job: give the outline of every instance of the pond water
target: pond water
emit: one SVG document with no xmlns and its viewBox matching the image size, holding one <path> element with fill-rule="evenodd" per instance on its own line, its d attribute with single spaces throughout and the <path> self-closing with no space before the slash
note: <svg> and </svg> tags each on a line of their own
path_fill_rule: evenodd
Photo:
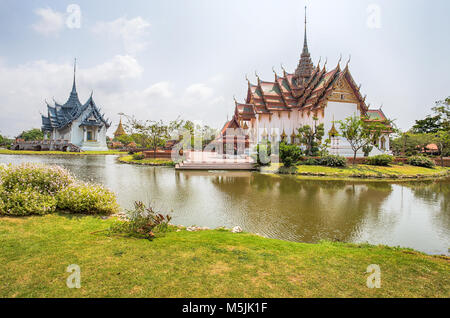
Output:
<svg viewBox="0 0 450 318">
<path fill-rule="evenodd" d="M 0 155 L 0 163 L 14 163 L 33 162 L 60 165 L 70 170 L 80 179 L 103 184 L 117 193 L 120 205 L 125 209 L 132 208 L 134 200 L 150 203 L 158 210 L 173 215 L 174 224 L 205 226 L 212 228 L 223 226 L 231 227 L 239 225 L 246 231 L 260 234 L 267 237 L 302 242 L 317 242 L 321 240 L 337 240 L 349 242 L 365 242 L 413 248 L 431 254 L 449 254 L 450 242 L 450 180 L 405 182 L 396 184 L 385 182 L 304 181 L 291 176 L 274 176 L 251 172 L 216 172 L 176 171 L 172 168 L 136 166 L 116 163 L 116 156 L 18 156 Z"/>
</svg>

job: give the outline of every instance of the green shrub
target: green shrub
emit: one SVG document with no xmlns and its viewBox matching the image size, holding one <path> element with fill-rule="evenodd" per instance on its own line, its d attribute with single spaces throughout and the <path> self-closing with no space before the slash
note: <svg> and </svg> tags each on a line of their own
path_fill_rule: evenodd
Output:
<svg viewBox="0 0 450 318">
<path fill-rule="evenodd" d="M 382 155 L 378 155 L 370 157 L 369 156 L 366 160 L 366 163 L 369 165 L 380 166 L 387 166 L 392 163 L 394 159 L 393 156 L 388 155 L 384 154 L 380 154 Z"/>
<path fill-rule="evenodd" d="M 347 162 L 346 158 L 341 156 L 335 155 L 329 155 L 321 157 L 318 161 L 321 166 L 337 167 L 345 167 Z"/>
<path fill-rule="evenodd" d="M 281 174 L 296 174 L 298 173 L 297 168 L 296 166 L 292 166 L 286 167 L 287 166 L 282 166 L 278 169 L 278 173 Z"/>
<path fill-rule="evenodd" d="M 416 166 L 423 167 L 431 168 L 435 166 L 435 162 L 432 160 L 426 157 L 422 156 L 412 156 L 407 159 L 407 163 L 410 165 Z"/>
<path fill-rule="evenodd" d="M 373 149 L 373 146 L 369 144 L 364 146 L 363 146 L 362 150 L 364 154 L 365 157 L 368 157 L 370 153 Z"/>
<path fill-rule="evenodd" d="M 307 160 L 301 162 L 302 165 L 308 165 L 310 166 L 315 165 L 319 165 L 319 161 L 313 158 L 310 158 L 306 159 Z"/>
<path fill-rule="evenodd" d="M 0 210 L 0 214 L 12 216 L 42 215 L 55 212 L 56 207 L 56 200 L 54 196 L 29 188 L 24 190 L 16 188 L 11 191 L 3 191 L 0 195 Z"/>
<path fill-rule="evenodd" d="M 143 153 L 134 153 L 132 156 L 133 160 L 143 160 L 145 157 Z"/>
<path fill-rule="evenodd" d="M 282 142 L 279 147 L 280 160 L 284 165 L 285 167 L 289 167 L 296 163 L 302 159 L 302 151 L 300 147 Z"/>
<path fill-rule="evenodd" d="M 130 236 L 142 238 L 151 239 L 155 237 L 155 232 L 163 232 L 167 231 L 171 217 L 168 215 L 165 216 L 159 213 L 156 213 L 151 207 L 147 208 L 142 202 L 135 202 L 135 208 L 128 211 L 128 221 L 124 222 L 115 222 L 110 228 L 110 232 L 124 234 Z"/>
<path fill-rule="evenodd" d="M 74 179 L 68 171 L 58 166 L 50 166 L 27 163 L 15 166 L 10 166 L 6 169 L 2 168 L 1 177 L 3 186 L 6 192 L 14 191 L 15 189 L 25 191 L 34 190 L 40 193 L 49 194 L 54 194 L 74 182 Z"/>
<path fill-rule="evenodd" d="M 117 203 L 115 194 L 102 186 L 84 183 L 75 183 L 62 190 L 56 195 L 57 199 L 57 208 L 75 213 L 90 214 L 111 214 L 117 212 L 119 208 Z"/>
</svg>

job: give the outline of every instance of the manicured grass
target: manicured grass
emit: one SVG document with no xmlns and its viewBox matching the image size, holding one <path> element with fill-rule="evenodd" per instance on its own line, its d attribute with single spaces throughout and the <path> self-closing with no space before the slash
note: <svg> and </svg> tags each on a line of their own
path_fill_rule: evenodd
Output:
<svg viewBox="0 0 450 318">
<path fill-rule="evenodd" d="M 49 215 L 42 217 L 12 218 L 0 218 L 0 297 L 449 297 L 450 271 L 450 258 L 429 256 L 410 250 L 394 248 L 338 243 L 303 244 L 262 238 L 258 236 L 244 233 L 236 234 L 223 230 L 192 232 L 184 230 L 178 232 L 172 231 L 152 241 L 93 233 L 108 228 L 112 221 L 90 216 Z M 381 269 L 381 289 L 370 289 L 365 285 L 368 275 L 366 271 L 368 264 L 378 264 Z M 65 271 L 70 264 L 78 264 L 81 269 L 81 289 L 70 289 L 66 287 L 66 280 L 70 274 Z"/>
<path fill-rule="evenodd" d="M 442 177 L 450 174 L 450 168 L 437 166 L 433 168 L 427 168 L 408 165 L 373 166 L 361 164 L 355 165 L 350 164 L 346 167 L 337 167 L 315 166 L 301 165 L 292 168 L 299 177 L 313 177 L 320 178 L 324 177 L 329 178 L 360 178 L 395 179 L 428 178 Z M 262 172 L 271 173 L 276 173 L 283 164 L 271 164 L 273 165 L 261 169 Z"/>
<path fill-rule="evenodd" d="M 297 172 L 300 174 L 324 174 L 330 176 L 355 177 L 378 177 L 387 178 L 410 177 L 426 177 L 443 175 L 447 174 L 450 170 L 447 168 L 440 167 L 428 168 L 405 165 L 377 166 L 365 165 L 359 164 L 361 165 L 349 165 L 345 168 L 317 166 L 310 166 L 302 165 L 297 167 Z"/>
<path fill-rule="evenodd" d="M 132 155 L 128 156 L 125 156 L 118 158 L 118 161 L 122 163 L 136 164 L 140 165 L 159 166 L 173 166 L 175 165 L 173 161 L 165 159 L 150 159 L 134 160 Z"/>
<path fill-rule="evenodd" d="M 103 151 L 87 151 L 76 153 L 78 152 L 74 152 L 52 151 L 20 151 L 14 150 L 0 149 L 0 154 L 13 155 L 123 155 L 128 153 L 126 152 L 113 150 Z"/>
</svg>

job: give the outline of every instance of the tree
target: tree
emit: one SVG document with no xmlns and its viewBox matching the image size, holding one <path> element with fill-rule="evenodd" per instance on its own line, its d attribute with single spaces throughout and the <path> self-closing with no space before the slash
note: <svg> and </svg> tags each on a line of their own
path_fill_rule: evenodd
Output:
<svg viewBox="0 0 450 318">
<path fill-rule="evenodd" d="M 411 132 L 416 134 L 429 133 L 436 133 L 441 130 L 446 131 L 450 130 L 450 97 L 448 97 L 444 100 L 438 101 L 435 104 L 436 106 L 432 108 L 434 115 L 429 115 L 424 119 L 420 120 L 416 120 L 416 124 L 412 127 Z"/>
<path fill-rule="evenodd" d="M 157 121 L 151 120 L 137 120 L 134 116 L 130 116 L 123 114 L 127 119 L 127 130 L 131 132 L 131 136 L 135 142 L 145 148 L 149 148 L 153 150 L 155 156 L 158 147 L 164 146 L 174 132 L 181 128 L 183 121 L 179 120 L 179 118 L 166 124 L 161 120 Z"/>
<path fill-rule="evenodd" d="M 3 137 L 3 136 L 0 135 L 0 145 L 3 145 L 5 141 Z"/>
<path fill-rule="evenodd" d="M 436 102 L 436 106 L 431 109 L 435 112 L 435 113 L 441 117 L 440 123 L 441 125 L 440 130 L 446 131 L 450 131 L 450 97 L 448 97 L 444 100 L 438 101 Z"/>
<path fill-rule="evenodd" d="M 443 157 L 450 152 L 450 131 L 446 131 L 440 130 L 442 131 L 437 132 L 434 138 L 434 142 L 435 142 L 438 148 L 440 155 L 441 166 L 444 167 Z"/>
<path fill-rule="evenodd" d="M 44 136 L 44 133 L 39 129 L 35 128 L 27 131 L 23 131 L 21 135 L 18 137 L 23 139 L 26 141 L 30 141 L 43 140 Z"/>
<path fill-rule="evenodd" d="M 123 144 L 123 145 L 127 145 L 133 142 L 135 142 L 132 136 L 128 135 L 122 135 L 115 138 L 114 139 L 114 140 L 119 142 Z"/>
<path fill-rule="evenodd" d="M 441 121 L 441 116 L 439 115 L 435 115 L 437 116 L 427 116 L 425 119 L 421 120 L 416 120 L 416 122 L 414 126 L 413 126 L 411 130 L 412 132 L 417 134 L 424 133 L 435 133 L 440 130 L 441 126 L 440 119 Z"/>
<path fill-rule="evenodd" d="M 314 116 L 314 126 L 305 125 L 297 129 L 298 133 L 297 137 L 300 141 L 300 143 L 306 146 L 305 154 L 309 156 L 313 156 L 317 155 L 322 138 L 324 135 L 324 125 L 322 124 L 317 125 L 318 118 Z"/>
<path fill-rule="evenodd" d="M 383 130 L 386 130 L 386 123 L 383 123 L 374 121 L 370 121 L 365 118 L 355 115 L 347 118 L 343 121 L 339 121 L 341 134 L 349 143 L 354 153 L 353 160 L 353 164 L 357 163 L 356 162 L 356 156 L 358 151 L 376 140 L 378 140 L 382 134 Z"/>
<path fill-rule="evenodd" d="M 427 145 L 434 142 L 433 140 L 434 136 L 433 134 L 415 134 L 411 132 L 400 133 L 400 136 L 396 138 L 391 141 L 391 148 L 395 155 L 409 155 L 407 156 L 415 155 L 421 152 L 425 149 Z"/>
</svg>

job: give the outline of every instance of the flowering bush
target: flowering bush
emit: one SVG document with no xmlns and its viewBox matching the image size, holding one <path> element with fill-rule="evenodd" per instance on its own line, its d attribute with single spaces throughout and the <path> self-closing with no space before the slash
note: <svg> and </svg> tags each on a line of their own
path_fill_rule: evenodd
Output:
<svg viewBox="0 0 450 318">
<path fill-rule="evenodd" d="M 57 166 L 50 166 L 31 164 L 24 164 L 16 166 L 11 165 L 9 166 L 0 165 L 0 215 L 12 215 L 16 216 L 35 215 L 41 215 L 54 212 L 57 208 L 75 213 L 98 214 L 109 214 L 117 211 L 119 209 L 114 193 L 100 186 L 93 185 L 82 183 L 75 183 L 75 178 L 66 170 Z"/>
<path fill-rule="evenodd" d="M 78 182 L 70 185 L 56 194 L 57 202 L 57 208 L 61 210 L 66 210 L 74 213 L 93 214 L 111 214 L 117 212 L 119 208 L 117 203 L 115 194 L 111 191 L 101 186 L 85 183 Z"/>
<path fill-rule="evenodd" d="M 75 181 L 74 179 L 68 171 L 58 166 L 50 166 L 27 163 L 19 165 L 1 169 L 1 173 L 0 175 L 3 186 L 6 192 L 17 190 L 29 191 L 31 189 L 35 190 L 38 192 L 46 194 L 54 194 L 66 187 Z"/>
<path fill-rule="evenodd" d="M 42 215 L 54 212 L 56 208 L 56 199 L 54 196 L 31 189 L 20 189 L 16 188 L 11 191 L 4 191 L 0 193 L 0 214 L 14 216 L 37 215 Z"/>
<path fill-rule="evenodd" d="M 0 183 L 0 215 L 4 214 L 5 208 L 5 204 L 2 197 L 3 195 L 3 189 Z"/>
</svg>

